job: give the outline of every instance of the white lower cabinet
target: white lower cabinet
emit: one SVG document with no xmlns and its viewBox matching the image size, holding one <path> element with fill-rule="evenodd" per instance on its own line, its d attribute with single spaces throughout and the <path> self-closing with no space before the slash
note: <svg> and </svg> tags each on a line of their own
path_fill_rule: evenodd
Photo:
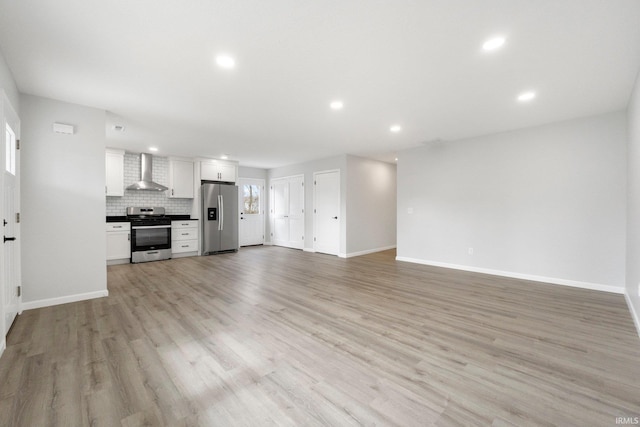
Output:
<svg viewBox="0 0 640 427">
<path fill-rule="evenodd" d="M 198 255 L 198 220 L 185 220 L 177 221 L 172 221 L 171 237 L 172 239 L 172 256 L 173 258 Z"/>
<path fill-rule="evenodd" d="M 130 241 L 131 235 L 130 222 L 115 222 L 106 224 L 107 250 L 107 265 L 126 263 L 130 263 L 131 251 Z"/>
</svg>

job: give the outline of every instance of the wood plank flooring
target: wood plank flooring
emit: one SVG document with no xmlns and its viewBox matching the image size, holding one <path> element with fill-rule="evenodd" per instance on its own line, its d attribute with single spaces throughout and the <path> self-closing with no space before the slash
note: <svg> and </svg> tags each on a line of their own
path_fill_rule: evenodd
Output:
<svg viewBox="0 0 640 427">
<path fill-rule="evenodd" d="M 7 349 L 0 361 L 0 426 L 309 426 L 392 425 L 404 426 L 515 425 L 616 425 L 616 417 L 640 417 L 640 343 L 622 295 L 611 294 L 397 262 L 392 251 L 346 259 L 275 247 L 252 247 L 235 254 L 179 259 L 154 263 L 108 267 L 109 297 L 24 312 L 17 320 L 9 336 Z"/>
</svg>

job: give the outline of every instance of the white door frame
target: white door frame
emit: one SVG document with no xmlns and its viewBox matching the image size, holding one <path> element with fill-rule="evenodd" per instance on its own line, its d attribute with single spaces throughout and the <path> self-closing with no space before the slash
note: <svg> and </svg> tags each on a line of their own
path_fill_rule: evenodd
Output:
<svg viewBox="0 0 640 427">
<path fill-rule="evenodd" d="M 19 143 L 20 137 L 20 121 L 19 117 L 11 105 L 5 92 L 0 89 L 0 122 L 2 126 L 0 140 L 2 144 L 0 155 L 0 165 L 2 173 L 0 173 L 0 212 L 4 213 L 4 194 L 6 157 L 5 144 L 6 126 L 9 125 L 15 134 L 16 142 Z M 0 327 L 3 332 L 0 341 L 0 356 L 6 347 L 6 337 L 4 333 L 7 326 L 5 323 L 5 307 L 6 303 L 5 298 L 5 287 L 4 274 L 0 274 Z M 14 224 L 14 237 L 16 237 L 16 241 L 12 243 L 15 252 L 14 265 L 17 285 L 21 287 L 21 253 L 20 246 L 21 242 L 20 223 Z M 15 196 L 14 204 L 16 212 L 20 212 L 20 150 L 16 148 L 15 157 L 16 172 L 15 177 Z M 4 243 L 0 246 L 0 271 L 5 272 L 5 246 Z M 17 296 L 17 314 L 21 314 L 22 310 L 21 306 L 22 296 Z"/>
<path fill-rule="evenodd" d="M 266 194 L 265 179 L 259 178 L 246 178 L 240 177 L 238 178 L 239 196 L 239 205 L 243 206 L 244 202 L 242 197 L 243 191 L 243 180 L 248 180 L 258 182 L 262 190 L 260 197 L 260 208 L 262 212 L 262 240 L 260 244 L 265 244 L 266 210 Z M 241 208 L 238 212 L 242 212 Z"/>
<path fill-rule="evenodd" d="M 313 247 L 314 252 L 317 252 L 317 247 L 316 236 L 318 235 L 317 230 L 317 222 L 316 213 L 317 207 L 316 188 L 316 184 L 315 186 L 317 176 L 321 174 L 332 173 L 338 173 L 339 189 L 340 193 L 341 191 L 341 169 L 332 169 L 330 170 L 317 171 L 313 173 L 313 178 L 314 182 L 313 189 L 313 232 L 314 236 Z M 340 249 L 341 232 L 340 234 L 342 220 L 341 209 L 341 193 L 339 195 L 339 204 L 340 212 L 338 215 L 338 249 L 336 253 L 331 255 L 340 256 Z"/>
</svg>

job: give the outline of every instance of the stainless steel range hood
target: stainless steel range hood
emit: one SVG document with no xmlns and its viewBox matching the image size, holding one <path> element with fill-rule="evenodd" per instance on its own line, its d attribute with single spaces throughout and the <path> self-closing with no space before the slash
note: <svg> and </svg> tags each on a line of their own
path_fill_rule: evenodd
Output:
<svg viewBox="0 0 640 427">
<path fill-rule="evenodd" d="M 152 155 L 147 153 L 141 153 L 141 180 L 131 185 L 130 185 L 125 189 L 130 190 L 137 190 L 160 191 L 165 191 L 169 189 L 161 184 L 156 183 L 152 181 Z"/>
</svg>

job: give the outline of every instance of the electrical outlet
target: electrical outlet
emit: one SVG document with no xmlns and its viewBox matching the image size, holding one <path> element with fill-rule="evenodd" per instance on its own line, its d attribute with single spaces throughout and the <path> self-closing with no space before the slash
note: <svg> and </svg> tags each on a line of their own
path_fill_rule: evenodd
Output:
<svg viewBox="0 0 640 427">
<path fill-rule="evenodd" d="M 468 249 L 468 253 L 469 255 L 473 255 L 474 253 L 474 248 L 470 247 Z"/>
</svg>

